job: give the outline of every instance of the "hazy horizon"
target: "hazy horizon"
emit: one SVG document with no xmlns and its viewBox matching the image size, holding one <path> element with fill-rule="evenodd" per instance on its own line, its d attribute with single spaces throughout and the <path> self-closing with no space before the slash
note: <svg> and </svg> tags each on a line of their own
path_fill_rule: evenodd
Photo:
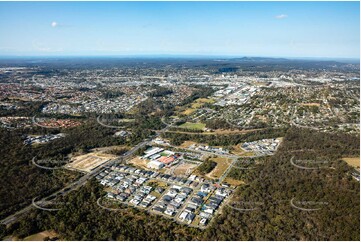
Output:
<svg viewBox="0 0 361 242">
<path fill-rule="evenodd" d="M 317 58 L 338 59 L 343 58 L 360 59 L 360 21 L 359 2 L 0 2 L 0 36 L 0 56 L 150 56 L 168 55 L 173 56 L 256 56 L 278 58 Z"/>
</svg>

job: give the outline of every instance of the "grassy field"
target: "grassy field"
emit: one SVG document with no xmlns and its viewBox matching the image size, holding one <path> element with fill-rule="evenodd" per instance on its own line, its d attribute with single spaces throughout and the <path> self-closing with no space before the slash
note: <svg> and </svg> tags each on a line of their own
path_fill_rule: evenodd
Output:
<svg viewBox="0 0 361 242">
<path fill-rule="evenodd" d="M 194 101 L 197 103 L 213 103 L 216 101 L 214 99 L 208 98 L 200 98 Z"/>
<path fill-rule="evenodd" d="M 189 129 L 199 130 L 203 130 L 204 129 L 206 125 L 202 123 L 191 123 L 187 122 L 183 124 L 178 127 Z"/>
<path fill-rule="evenodd" d="M 183 148 L 188 148 L 190 146 L 194 144 L 199 144 L 197 142 L 191 141 L 185 141 L 178 147 Z"/>
<path fill-rule="evenodd" d="M 242 149 L 241 148 L 241 143 L 233 146 L 232 145 L 231 153 L 236 155 L 247 156 L 251 156 L 255 155 L 254 152 L 247 152 Z"/>
<path fill-rule="evenodd" d="M 187 115 L 187 116 L 192 114 L 192 113 L 196 111 L 196 109 L 190 108 L 186 109 L 186 110 L 182 112 L 182 114 Z"/>
<path fill-rule="evenodd" d="M 343 160 L 349 164 L 351 166 L 355 168 L 359 168 L 360 166 L 360 157 L 346 157 L 341 159 Z"/>
<path fill-rule="evenodd" d="M 184 115 L 190 115 L 197 110 L 197 109 L 202 107 L 206 103 L 212 103 L 216 102 L 212 99 L 206 98 L 199 98 L 189 105 L 180 107 L 176 107 L 176 110 L 185 110 L 182 112 L 180 112 Z M 184 108 L 189 107 L 186 109 Z"/>
<path fill-rule="evenodd" d="M 238 186 L 242 184 L 245 184 L 245 182 L 241 180 L 237 180 L 229 177 L 227 177 L 224 179 L 224 183 L 225 182 L 233 186 Z"/>
</svg>

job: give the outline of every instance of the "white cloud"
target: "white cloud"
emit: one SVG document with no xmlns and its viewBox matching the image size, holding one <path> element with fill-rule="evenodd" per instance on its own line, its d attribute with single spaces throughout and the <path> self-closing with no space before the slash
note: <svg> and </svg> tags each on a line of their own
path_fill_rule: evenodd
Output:
<svg viewBox="0 0 361 242">
<path fill-rule="evenodd" d="M 53 27 L 54 28 L 58 26 L 58 23 L 54 21 L 51 23 L 52 28 Z"/>
<path fill-rule="evenodd" d="M 279 19 L 283 19 L 288 17 L 288 15 L 284 14 L 279 14 L 281 15 L 276 15 L 275 18 Z"/>
</svg>

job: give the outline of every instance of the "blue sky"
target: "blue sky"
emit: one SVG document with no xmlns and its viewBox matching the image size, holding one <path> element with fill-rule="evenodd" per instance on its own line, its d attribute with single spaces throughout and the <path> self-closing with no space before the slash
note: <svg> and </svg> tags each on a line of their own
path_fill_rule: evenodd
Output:
<svg viewBox="0 0 361 242">
<path fill-rule="evenodd" d="M 148 55 L 218 55 L 243 56 L 300 57 L 359 58 L 360 48 L 360 9 L 359 2 L 0 2 L 0 55 Z"/>
</svg>

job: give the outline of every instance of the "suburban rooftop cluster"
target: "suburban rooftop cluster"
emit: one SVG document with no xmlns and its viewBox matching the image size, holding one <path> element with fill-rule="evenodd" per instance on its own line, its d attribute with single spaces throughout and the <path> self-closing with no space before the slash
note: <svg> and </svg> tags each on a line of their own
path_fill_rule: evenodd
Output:
<svg viewBox="0 0 361 242">
<path fill-rule="evenodd" d="M 215 215 L 233 191 L 228 185 L 223 185 L 213 184 L 209 181 L 207 181 L 194 175 L 189 176 L 188 179 L 159 173 L 154 171 L 148 171 L 118 164 L 102 170 L 96 177 L 101 184 L 110 188 L 106 196 L 107 198 L 121 202 L 125 204 L 146 210 L 153 213 L 162 215 L 178 222 L 187 224 L 196 227 L 204 228 Z"/>
</svg>

